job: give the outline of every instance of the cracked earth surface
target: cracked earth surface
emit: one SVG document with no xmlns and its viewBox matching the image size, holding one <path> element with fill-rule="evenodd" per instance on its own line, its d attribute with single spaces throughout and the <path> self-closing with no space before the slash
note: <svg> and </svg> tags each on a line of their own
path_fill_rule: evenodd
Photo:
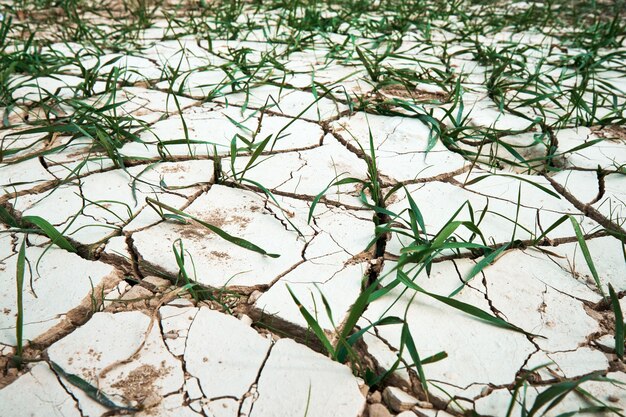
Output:
<svg viewBox="0 0 626 417">
<path fill-rule="evenodd" d="M 0 416 L 25 416 L 388 417 L 624 415 L 626 407 L 623 319 L 626 289 L 626 127 L 625 37 L 594 46 L 572 42 L 572 25 L 550 30 L 520 22 L 470 36 L 473 19 L 533 15 L 550 6 L 525 3 L 421 5 L 410 11 L 377 1 L 350 16 L 343 5 L 293 4 L 285 16 L 284 4 L 249 2 L 111 2 L 98 6 L 77 2 L 82 19 L 61 7 L 49 7 L 49 15 L 18 1 L 4 2 L 2 60 L 21 64 L 2 75 L 3 124 L 0 141 Z M 429 20 L 425 29 L 412 13 Z"/>
</svg>

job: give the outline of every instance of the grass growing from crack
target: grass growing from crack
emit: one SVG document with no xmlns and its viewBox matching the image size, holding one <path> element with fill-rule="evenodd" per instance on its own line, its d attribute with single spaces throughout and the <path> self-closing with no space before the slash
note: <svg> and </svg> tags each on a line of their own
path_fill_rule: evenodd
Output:
<svg viewBox="0 0 626 417">
<path fill-rule="evenodd" d="M 519 411 L 519 416 L 530 417 L 549 415 L 549 412 L 559 406 L 568 395 L 575 394 L 585 399 L 589 405 L 575 410 L 559 414 L 561 416 L 570 416 L 588 413 L 610 412 L 616 415 L 623 416 L 619 408 L 611 406 L 586 390 L 582 387 L 585 383 L 595 381 L 611 384 L 624 385 L 621 382 L 604 377 L 599 373 L 592 373 L 575 380 L 558 382 L 541 391 L 533 400 L 528 398 L 529 379 L 535 372 L 543 368 L 547 365 L 541 365 L 519 376 L 510 392 L 511 396 L 506 412 L 505 417 L 513 417 L 516 407 Z"/>
<path fill-rule="evenodd" d="M 39 216 L 22 216 L 19 220 L 10 213 L 4 207 L 0 206 L 0 220 L 11 228 L 6 232 L 10 233 L 14 232 L 25 233 L 23 244 L 26 240 L 27 233 L 36 233 L 48 237 L 50 241 L 45 251 L 39 258 L 36 264 L 38 268 L 39 263 L 47 251 L 54 245 L 69 252 L 75 253 L 77 251 L 74 247 L 62 233 L 58 231 L 55 227 L 46 220 Z"/>
<path fill-rule="evenodd" d="M 364 289 L 351 307 L 341 329 L 337 330 L 336 341 L 334 346 L 316 319 L 302 304 L 288 286 L 288 290 L 306 322 L 320 341 L 331 358 L 341 362 L 349 361 L 354 365 L 359 363 L 358 354 L 354 347 L 366 331 L 375 326 L 394 325 L 402 325 L 398 361 L 394 367 L 400 363 L 402 352 L 407 351 L 417 372 L 423 392 L 428 396 L 428 385 L 419 354 L 405 318 L 383 316 L 366 328 L 357 330 L 356 326 L 369 304 L 384 296 L 399 285 L 420 293 L 492 325 L 530 335 L 522 329 L 469 304 L 457 300 L 453 298 L 473 276 L 477 275 L 501 253 L 509 247 L 506 245 L 494 250 L 487 245 L 479 228 L 475 221 L 459 221 L 455 219 L 465 205 L 459 208 L 450 219 L 432 239 L 428 237 L 423 216 L 417 204 L 405 189 L 410 208 L 407 210 L 409 218 L 405 227 L 398 227 L 398 220 L 402 220 L 401 216 L 388 210 L 384 203 L 391 193 L 397 192 L 402 187 L 395 187 L 384 197 L 379 179 L 373 135 L 369 129 L 369 154 L 360 149 L 367 157 L 368 179 L 345 178 L 334 181 L 315 197 L 311 205 L 308 218 L 310 223 L 316 206 L 326 191 L 333 186 L 354 183 L 362 183 L 361 199 L 363 204 L 375 213 L 375 236 L 371 244 L 377 247 L 375 256 L 382 259 L 384 254 L 380 248 L 385 248 L 381 244 L 389 234 L 397 234 L 411 238 L 412 242 L 404 247 L 395 267 L 391 271 L 379 276 L 379 272 L 372 271 L 364 280 L 365 284 Z M 464 284 L 447 297 L 432 293 L 425 290 L 414 281 L 422 269 L 429 273 L 434 259 L 444 251 L 457 251 L 462 249 L 480 250 L 485 256 L 471 271 Z M 472 240 L 465 242 L 460 242 L 453 236 L 461 226 L 472 232 Z M 361 370 L 370 384 L 378 384 L 388 373 L 378 376 L 372 376 L 372 370 Z M 397 277 L 391 283 L 383 285 L 383 280 L 395 272 Z M 322 298 L 328 315 L 332 323 L 332 312 L 322 293 Z M 478 244 L 471 242 L 474 237 L 480 237 L 484 244 Z M 468 202 L 468 212 L 473 220 L 473 210 Z M 369 203 L 365 190 L 369 193 L 373 203 Z M 408 274 L 418 268 L 413 277 Z M 446 358 L 444 353 L 436 359 Z"/>
</svg>

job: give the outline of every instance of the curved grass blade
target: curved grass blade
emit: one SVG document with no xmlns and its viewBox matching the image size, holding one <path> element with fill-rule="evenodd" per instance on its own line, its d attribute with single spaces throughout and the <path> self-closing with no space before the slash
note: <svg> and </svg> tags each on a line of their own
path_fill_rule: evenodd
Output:
<svg viewBox="0 0 626 417">
<path fill-rule="evenodd" d="M 256 160 L 260 157 L 267 145 L 274 136 L 270 135 L 262 140 L 255 149 L 251 155 L 246 165 L 243 170 L 238 173 L 239 178 L 244 178 L 247 171 L 252 167 Z"/>
<path fill-rule="evenodd" d="M 361 293 L 352 306 L 347 318 L 344 323 L 343 329 L 339 335 L 336 350 L 335 358 L 340 362 L 344 362 L 349 349 L 351 345 L 347 343 L 349 334 L 353 331 L 358 321 L 369 304 L 369 299 L 371 295 L 377 287 L 378 281 L 376 281 L 370 285 L 363 291 Z"/>
<path fill-rule="evenodd" d="M 19 227 L 19 225 L 16 219 L 10 214 L 6 208 L 0 205 L 0 221 L 12 227 Z"/>
<path fill-rule="evenodd" d="M 447 352 L 443 351 L 441 351 L 437 353 L 421 360 L 422 365 L 433 363 L 440 361 L 447 358 L 448 356 Z"/>
<path fill-rule="evenodd" d="M 498 174 L 496 175 L 512 178 L 527 183 L 556 198 L 561 200 L 561 196 L 542 185 L 536 183 L 525 178 L 517 176 L 506 174 Z M 486 174 L 487 175 L 482 175 L 471 180 L 465 183 L 465 185 L 471 185 L 476 183 L 488 177 L 490 177 L 497 174 Z"/>
<path fill-rule="evenodd" d="M 77 375 L 65 372 L 59 365 L 50 360 L 50 364 L 54 372 L 58 374 L 68 381 L 71 384 L 82 390 L 86 395 L 103 406 L 111 410 L 135 412 L 139 410 L 134 408 L 118 406 L 113 402 L 101 391 Z"/>
<path fill-rule="evenodd" d="M 343 174 L 340 174 L 333 179 L 314 199 L 311 204 L 307 221 L 310 224 L 315 208 L 321 199 L 325 194 L 331 187 L 336 186 L 354 183 L 363 183 L 363 180 L 355 178 L 345 178 L 340 180 L 336 180 Z"/>
<path fill-rule="evenodd" d="M 278 254 L 273 254 L 267 252 L 258 246 L 242 238 L 239 238 L 231 235 L 219 228 L 203 221 L 195 217 L 175 208 L 158 201 L 150 197 L 146 197 L 146 202 L 159 214 L 163 211 L 159 209 L 164 209 L 182 217 L 188 218 L 207 228 L 222 238 L 236 245 L 248 250 L 274 258 L 281 256 Z"/>
<path fill-rule="evenodd" d="M 23 216 L 22 219 L 22 223 L 29 223 L 33 224 L 43 231 L 52 241 L 53 244 L 55 244 L 61 248 L 70 252 L 76 253 L 76 249 L 69 242 L 57 229 L 44 219 L 38 216 Z"/>
<path fill-rule="evenodd" d="M 398 317 L 394 316 L 388 316 L 380 319 L 374 322 L 354 333 L 349 337 L 347 341 L 350 346 L 354 345 L 362 336 L 364 334 L 368 331 L 373 327 L 377 326 L 381 326 L 397 324 L 403 324 L 404 320 Z"/>
<path fill-rule="evenodd" d="M 570 393 L 585 381 L 598 379 L 599 375 L 597 374 L 591 374 L 574 381 L 567 381 L 558 383 L 551 386 L 539 394 L 536 398 L 528 414 L 528 417 L 534 417 L 545 405 L 546 407 L 542 414 L 544 414 L 557 405 Z"/>
<path fill-rule="evenodd" d="M 335 350 L 332 345 L 330 341 L 326 335 L 324 331 L 316 320 L 300 302 L 291 289 L 287 284 L 287 289 L 298 308 L 301 314 L 318 339 L 322 344 L 325 349 L 330 356 L 335 357 Z"/>
<path fill-rule="evenodd" d="M 241 178 L 241 182 L 247 182 L 257 187 L 266 194 L 267 197 L 271 198 L 275 205 L 285 214 L 284 218 L 295 230 L 298 234 L 300 236 L 304 238 L 304 234 L 297 228 L 285 213 L 285 210 L 281 207 L 279 203 L 270 190 L 265 187 L 261 184 L 255 181 L 245 178 Z"/>
<path fill-rule="evenodd" d="M 547 228 L 541 235 L 534 240 L 533 245 L 535 245 L 540 242 L 543 238 L 547 236 L 549 232 L 550 232 L 556 228 L 568 219 L 568 215 L 564 215 Z"/>
<path fill-rule="evenodd" d="M 511 330 L 535 337 L 543 337 L 543 336 L 531 334 L 520 328 L 504 320 L 490 314 L 472 305 L 447 297 L 428 292 L 416 284 L 402 271 L 398 269 L 398 278 L 408 287 L 433 298 L 449 306 L 464 312 L 488 323 L 505 329 Z"/>
<path fill-rule="evenodd" d="M 422 215 L 416 203 L 405 186 L 404 188 L 410 208 L 409 214 L 410 218 L 410 222 L 411 228 L 416 238 L 420 235 L 418 225 L 423 234 L 425 242 L 428 242 L 428 236 L 426 230 L 425 223 Z"/>
</svg>

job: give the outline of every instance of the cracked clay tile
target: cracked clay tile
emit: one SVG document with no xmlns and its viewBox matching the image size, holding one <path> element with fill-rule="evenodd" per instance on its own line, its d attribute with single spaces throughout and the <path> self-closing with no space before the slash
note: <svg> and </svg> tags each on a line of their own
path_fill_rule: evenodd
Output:
<svg viewBox="0 0 626 417">
<path fill-rule="evenodd" d="M 172 356 L 164 344 L 158 323 L 152 323 L 150 317 L 138 311 L 115 313 L 96 313 L 89 322 L 48 348 L 48 354 L 51 360 L 58 364 L 65 372 L 77 375 L 93 385 L 99 387 L 117 405 L 154 407 L 169 394 L 176 393 L 183 387 L 184 377 L 181 362 Z M 66 386 L 79 401 L 84 415 L 91 417 L 99 416 L 107 410 L 103 406 L 91 399 L 79 388 L 65 382 Z"/>
<path fill-rule="evenodd" d="M 141 143 L 135 142 L 125 144 L 120 152 L 129 157 L 158 157 L 157 144 L 161 143 L 165 153 L 175 156 L 200 155 L 214 155 L 214 145 L 219 155 L 230 154 L 232 138 L 238 135 L 252 142 L 253 135 L 259 127 L 261 112 L 232 106 L 224 108 L 208 108 L 200 107 L 191 109 L 181 115 L 174 115 L 156 123 L 148 130 L 140 134 Z M 261 121 L 261 126 L 255 139 L 256 144 L 272 135 L 270 142 L 266 147 L 266 151 L 280 151 L 306 148 L 318 145 L 324 133 L 319 125 L 302 120 L 294 120 L 288 117 L 264 115 Z M 248 152 L 244 141 L 238 138 L 237 145 L 239 152 Z M 188 138 L 197 143 L 167 143 L 170 141 Z M 185 135 L 183 119 L 188 129 Z"/>
<path fill-rule="evenodd" d="M 121 277 L 118 271 L 103 262 L 85 260 L 77 255 L 52 246 L 46 253 L 43 248 L 31 247 L 26 249 L 26 256 L 32 268 L 26 268 L 23 291 L 24 315 L 24 339 L 34 341 L 54 340 L 57 334 L 61 334 L 71 328 L 72 324 L 77 324 L 88 318 L 92 308 L 92 296 L 98 297 L 100 289 L 109 289 L 116 285 Z M 14 281 L 3 279 L 0 283 L 0 295 L 4 312 L 0 317 L 0 343 L 15 345 L 16 293 Z M 9 276 L 14 276 L 17 262 L 17 254 L 5 260 L 5 273 Z M 48 300 L 56 300 L 52 303 Z"/>
<path fill-rule="evenodd" d="M 185 255 L 193 258 L 197 274 L 195 278 L 200 283 L 214 287 L 235 286 L 253 287 L 270 283 L 280 274 L 302 260 L 301 254 L 304 243 L 295 232 L 287 231 L 282 223 L 263 208 L 265 200 L 258 194 L 248 191 L 217 185 L 213 185 L 209 191 L 198 198 L 184 211 L 231 234 L 247 240 L 259 246 L 268 252 L 280 254 L 279 258 L 272 258 L 240 247 L 220 237 L 211 231 L 193 222 L 183 225 L 169 221 L 163 222 L 133 234 L 134 246 L 140 257 L 141 262 L 145 262 L 160 269 L 173 276 L 178 274 L 179 269 L 171 247 L 177 239 L 181 238 L 186 251 Z"/>
<path fill-rule="evenodd" d="M 229 396 L 241 399 L 255 381 L 259 372 L 262 367 L 271 344 L 271 340 L 263 337 L 250 327 L 240 322 L 237 318 L 202 307 L 197 313 L 189 330 L 184 358 L 187 372 L 199 380 L 204 397 L 211 398 Z"/>
<path fill-rule="evenodd" d="M 1 195 L 8 194 L 25 190 L 32 190 L 44 185 L 48 182 L 56 180 L 56 178 L 42 166 L 38 159 L 30 159 L 14 164 L 0 164 L 0 191 Z"/>
<path fill-rule="evenodd" d="M 506 253 L 494 263 L 483 270 L 486 278 L 489 297 L 495 307 L 512 323 L 523 328 L 527 331 L 544 337 L 535 337 L 534 341 L 543 349 L 550 352 L 574 349 L 586 340 L 587 336 L 599 329 L 599 324 L 586 313 L 582 302 L 563 291 L 568 291 L 568 279 L 574 284 L 575 280 L 556 265 L 549 262 L 538 262 L 529 255 L 516 250 Z M 581 283 L 574 288 L 584 290 Z"/>
<path fill-rule="evenodd" d="M 597 172 L 593 171 L 565 170 L 561 170 L 553 175 L 552 179 L 561 185 L 564 189 L 575 197 L 579 201 L 584 204 L 591 203 L 598 195 L 599 191 L 599 182 Z"/>
<path fill-rule="evenodd" d="M 269 85 L 261 85 L 263 86 L 251 88 L 249 91 L 230 94 L 218 98 L 214 101 L 225 102 L 236 105 L 243 105 L 246 101 L 249 108 L 259 108 L 264 107 L 273 112 L 287 116 L 296 117 L 303 113 L 300 117 L 306 120 L 318 121 L 322 121 L 336 117 L 341 113 L 349 108 L 346 105 L 334 102 L 326 97 L 321 97 L 317 99 L 312 93 Z"/>
<path fill-rule="evenodd" d="M 262 311 L 263 316 L 267 314 L 271 316 L 270 321 L 276 317 L 305 329 L 309 326 L 289 293 L 288 288 L 292 291 L 306 309 L 318 320 L 321 327 L 331 332 L 338 324 L 343 322 L 350 308 L 360 293 L 362 279 L 369 263 L 364 263 L 352 265 L 342 265 L 348 260 L 344 253 L 320 258 L 303 263 L 282 277 L 256 301 L 255 307 Z M 321 295 L 325 297 L 333 316 L 332 319 L 327 315 Z"/>
<path fill-rule="evenodd" d="M 75 401 L 67 392 L 48 365 L 44 363 L 38 363 L 29 372 L 7 387 L 0 390 L 0 402 L 2 411 L 6 416 L 19 417 L 38 416 L 61 417 L 84 417 L 79 410 Z"/>
<path fill-rule="evenodd" d="M 262 370 L 258 383 L 258 399 L 254 402 L 250 417 L 288 417 L 305 414 L 310 417 L 357 417 L 361 415 L 366 403 L 365 398 L 360 390 L 358 381 L 352 374 L 347 366 L 340 364 L 289 339 L 279 339 L 271 351 L 269 357 Z"/>
<path fill-rule="evenodd" d="M 405 181 L 420 178 L 428 178 L 443 174 L 455 172 L 465 167 L 467 162 L 460 156 L 449 151 L 438 140 L 431 150 L 427 153 L 429 138 L 431 132 L 427 125 L 416 119 L 405 117 L 389 117 L 359 112 L 353 115 L 345 117 L 332 123 L 333 130 L 346 142 L 351 145 L 357 150 L 361 147 L 367 155 L 371 154 L 369 142 L 369 134 L 371 130 L 377 161 L 377 166 L 381 174 L 399 181 Z"/>
<path fill-rule="evenodd" d="M 591 170 L 597 169 L 598 167 L 609 170 L 614 170 L 626 163 L 626 145 L 617 141 L 607 140 L 597 136 L 588 127 L 580 127 L 576 128 L 565 129 L 555 132 L 558 143 L 558 151 L 559 157 L 556 162 L 567 168 L 583 168 Z M 592 144 L 593 140 L 599 140 L 599 143 Z"/>
<path fill-rule="evenodd" d="M 272 191 L 288 193 L 313 198 L 332 183 L 341 179 L 350 177 L 365 180 L 367 176 L 367 167 L 364 161 L 359 158 L 337 142 L 330 134 L 324 138 L 324 145 L 313 149 L 262 156 L 255 163 L 253 167 L 245 171 L 245 178 L 256 181 Z M 362 205 L 358 197 L 360 189 L 357 183 L 331 186 L 323 196 L 327 199 L 357 207 Z M 249 162 L 250 157 L 238 157 L 234 165 L 235 171 L 241 175 Z M 226 173 L 232 175 L 231 167 L 227 167 Z"/>
<path fill-rule="evenodd" d="M 481 383 L 506 384 L 510 382 L 535 348 L 523 334 L 488 324 L 423 294 L 407 291 L 402 293 L 401 285 L 370 304 L 363 317 L 373 323 L 382 315 L 404 317 L 405 313 L 407 322 L 420 356 L 426 357 L 445 351 L 448 355 L 446 359 L 423 366 L 428 379 L 448 383 L 445 390 L 453 395 L 457 393 L 462 395 L 472 384 Z M 416 283 L 431 292 L 447 296 L 461 284 L 460 276 L 465 276 L 475 264 L 472 260 L 462 259 L 456 261 L 456 267 L 451 260 L 433 264 L 430 278 L 422 271 L 416 279 Z M 492 314 L 489 303 L 482 292 L 468 286 L 453 298 Z M 400 348 L 401 325 L 377 327 L 378 334 L 386 340 L 396 349 Z M 435 386 L 431 386 L 432 394 L 445 400 L 449 396 Z M 477 276 L 470 284 L 484 290 Z M 387 262 L 383 273 L 391 270 L 394 264 Z M 403 356 L 411 364 L 411 359 L 406 352 Z M 385 282 L 394 279 L 395 275 L 389 275 Z M 369 351 L 376 357 L 377 351 Z"/>
<path fill-rule="evenodd" d="M 624 259 L 624 243 L 617 239 L 611 236 L 607 236 L 591 239 L 587 239 L 585 243 L 592 257 L 593 263 L 603 288 L 606 289 L 608 284 L 612 284 L 616 291 L 621 291 L 626 290 L 626 262 Z M 560 244 L 560 246 L 545 248 L 551 252 L 546 255 L 579 280 L 591 288 L 597 290 L 597 286 L 578 242 Z"/>
<path fill-rule="evenodd" d="M 29 76 L 19 76 L 15 77 L 10 81 L 13 89 L 12 95 L 19 103 L 28 104 L 46 99 L 56 95 L 66 99 L 74 96 L 76 90 L 79 85 L 85 82 L 83 78 L 70 75 L 58 74 L 51 76 L 43 76 L 33 78 Z M 96 81 L 93 86 L 93 90 L 97 93 L 104 91 L 106 87 L 106 83 L 101 81 Z"/>
<path fill-rule="evenodd" d="M 538 368 L 537 372 L 543 380 L 552 380 L 556 378 L 578 378 L 593 372 L 606 372 L 609 368 L 609 361 L 606 355 L 602 351 L 585 346 L 581 346 L 574 350 L 557 352 L 547 354 L 542 351 L 537 352 L 530 357 L 524 368 L 528 370 Z"/>
</svg>

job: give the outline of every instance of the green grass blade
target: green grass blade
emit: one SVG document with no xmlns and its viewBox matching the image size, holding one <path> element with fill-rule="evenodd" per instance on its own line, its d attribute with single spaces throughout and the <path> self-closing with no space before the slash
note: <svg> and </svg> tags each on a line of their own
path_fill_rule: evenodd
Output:
<svg viewBox="0 0 626 417">
<path fill-rule="evenodd" d="M 122 407 L 117 405 L 107 397 L 104 393 L 94 386 L 77 375 L 65 372 L 59 365 L 50 360 L 50 364 L 55 373 L 59 374 L 71 384 L 80 389 L 89 397 L 103 406 L 111 410 L 135 412 L 139 410 L 129 407 Z"/>
<path fill-rule="evenodd" d="M 428 387 L 422 364 L 418 353 L 415 344 L 414 340 L 410 332 L 409 326 L 405 323 L 403 326 L 401 337 L 401 345 L 405 346 L 410 355 L 419 377 L 421 386 L 425 393 L 428 399 Z"/>
<path fill-rule="evenodd" d="M 320 341 L 327 352 L 331 357 L 335 357 L 335 351 L 332 344 L 319 324 L 315 319 L 301 303 L 295 295 L 289 286 L 287 284 L 287 288 L 293 300 L 296 304 L 301 314 L 318 339 Z"/>
<path fill-rule="evenodd" d="M 325 194 L 331 187 L 336 186 L 354 183 L 363 183 L 363 181 L 359 179 L 355 178 L 346 178 L 339 180 L 337 180 L 342 173 L 333 179 L 325 188 L 325 189 L 318 194 L 313 200 L 310 207 L 307 222 L 309 225 L 311 220 L 316 206 Z"/>
<path fill-rule="evenodd" d="M 619 299 L 613 288 L 611 284 L 609 284 L 609 292 L 614 313 L 615 317 L 615 351 L 617 355 L 622 360 L 624 356 L 624 342 L 625 338 L 624 327 L 624 322 L 623 313 L 620 306 Z"/>
<path fill-rule="evenodd" d="M 17 339 L 16 355 L 21 363 L 21 359 L 23 350 L 23 323 L 24 319 L 23 300 L 23 287 L 25 268 L 25 264 L 26 258 L 25 253 L 26 237 L 23 237 L 18 254 L 16 273 L 17 294 L 17 308 L 16 331 L 16 341 Z"/>
<path fill-rule="evenodd" d="M 550 232 L 556 228 L 568 219 L 568 215 L 564 215 L 547 228 L 541 235 L 534 240 L 534 244 L 536 245 L 537 243 L 541 242 L 542 239 L 547 236 L 549 232 Z"/>
<path fill-rule="evenodd" d="M 254 244 L 242 238 L 239 238 L 231 235 L 219 228 L 173 207 L 169 206 L 150 197 L 146 197 L 146 202 L 160 214 L 162 208 L 179 216 L 191 219 L 215 233 L 222 238 L 236 245 L 248 250 L 274 258 L 280 257 L 280 255 L 266 252 L 265 250 Z"/>
<path fill-rule="evenodd" d="M 23 216 L 22 219 L 22 223 L 26 224 L 30 223 L 33 224 L 43 231 L 51 240 L 53 244 L 55 244 L 61 248 L 70 252 L 76 252 L 76 250 L 62 234 L 53 226 L 49 222 L 42 218 L 38 216 Z"/>
<path fill-rule="evenodd" d="M 272 138 L 272 134 L 260 142 L 250 157 L 246 165 L 243 170 L 239 174 L 240 178 L 244 178 L 246 173 L 260 156 Z"/>
<path fill-rule="evenodd" d="M 435 237 L 432 242 L 432 246 L 437 247 L 442 245 L 446 239 L 452 235 L 456 230 L 459 227 L 464 223 L 460 221 L 454 221 L 445 225 L 439 232 Z"/>
<path fill-rule="evenodd" d="M 428 242 L 428 236 L 426 230 L 425 223 L 422 215 L 416 203 L 406 188 L 404 188 L 409 204 L 411 210 L 410 210 L 409 214 L 411 218 L 411 226 L 416 237 L 420 236 L 416 226 L 420 226 L 418 227 L 421 228 L 425 241 Z M 417 225 L 412 225 L 414 221 Z"/>
<path fill-rule="evenodd" d="M 261 184 L 255 181 L 249 179 L 241 178 L 241 182 L 247 182 L 255 186 L 265 193 L 267 197 L 269 197 L 279 209 L 283 212 L 285 221 L 289 223 L 294 229 L 298 234 L 299 236 L 304 237 L 304 235 L 294 223 L 290 221 L 289 215 L 286 214 L 284 209 L 280 206 L 279 202 L 271 192 L 271 191 Z"/>
<path fill-rule="evenodd" d="M 447 358 L 448 356 L 447 352 L 443 351 L 442 351 L 435 354 L 421 360 L 422 365 L 433 363 L 440 361 Z"/>
<path fill-rule="evenodd" d="M 401 318 L 393 316 L 388 316 L 374 322 L 354 333 L 348 338 L 348 345 L 351 346 L 359 340 L 362 336 L 364 334 L 368 331 L 373 327 L 377 326 L 381 326 L 397 324 L 402 324 L 405 322 Z"/>
<path fill-rule="evenodd" d="M 370 285 L 363 291 L 361 293 L 350 309 L 348 316 L 344 323 L 344 326 L 338 338 L 338 345 L 336 349 L 336 354 L 335 358 L 340 362 L 345 362 L 347 351 L 352 345 L 346 346 L 348 339 L 348 337 L 353 330 L 369 303 L 369 298 L 376 288 L 377 284 L 377 281 Z"/>
<path fill-rule="evenodd" d="M 0 221 L 12 227 L 18 228 L 20 226 L 19 225 L 17 221 L 9 212 L 6 208 L 0 205 Z"/>
<path fill-rule="evenodd" d="M 540 184 L 534 182 L 522 177 L 506 174 L 497 174 L 498 176 L 502 176 L 511 178 L 527 183 L 556 198 L 561 200 L 561 196 L 544 186 Z M 465 183 L 465 185 L 471 185 L 476 183 L 495 174 L 487 174 L 475 178 Z"/>
<path fill-rule="evenodd" d="M 542 337 L 540 336 L 531 334 L 516 326 L 504 320 L 490 314 L 472 305 L 456 300 L 452 298 L 443 296 L 428 292 L 410 280 L 405 272 L 398 270 L 398 276 L 401 281 L 410 288 L 429 296 L 449 306 L 459 310 L 465 313 L 473 316 L 490 324 L 506 329 L 511 330 L 535 337 Z"/>
<path fill-rule="evenodd" d="M 600 280 L 592 258 L 579 224 L 575 218 L 570 215 L 569 218 L 571 222 L 573 227 L 579 244 L 587 265 L 590 270 L 593 277 L 596 285 L 602 296 L 606 298 L 606 295 L 602 288 Z"/>
<path fill-rule="evenodd" d="M 487 266 L 493 262 L 496 258 L 510 246 L 510 243 L 503 246 L 492 252 L 476 263 L 465 279 L 464 284 L 460 286 L 449 295 L 449 297 L 453 297 L 459 293 L 465 286 L 469 281 L 479 273 Z"/>
<path fill-rule="evenodd" d="M 591 374 L 574 381 L 567 381 L 558 383 L 551 386 L 539 394 L 536 398 L 529 412 L 528 417 L 534 417 L 544 406 L 548 406 L 543 410 L 542 415 L 560 403 L 566 396 L 577 388 L 581 384 L 586 381 L 595 379 L 599 376 L 596 374 Z"/>
</svg>

